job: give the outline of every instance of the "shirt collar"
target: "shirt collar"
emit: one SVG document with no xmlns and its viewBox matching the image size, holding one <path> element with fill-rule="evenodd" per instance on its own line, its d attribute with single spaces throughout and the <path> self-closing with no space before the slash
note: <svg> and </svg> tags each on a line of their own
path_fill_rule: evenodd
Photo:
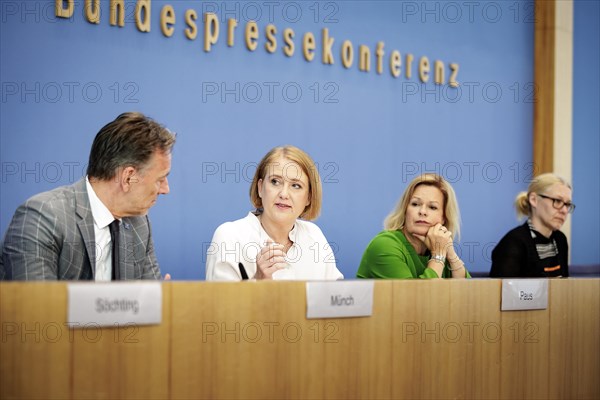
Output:
<svg viewBox="0 0 600 400">
<path fill-rule="evenodd" d="M 290 230 L 289 236 L 290 240 L 295 243 L 296 242 L 297 230 L 297 223 L 295 223 L 291 231 Z"/>
<path fill-rule="evenodd" d="M 260 234 L 260 238 L 262 242 L 266 242 L 269 237 L 263 227 L 258 218 L 259 213 L 250 211 L 248 216 L 253 222 L 254 226 L 258 229 Z M 293 227 L 288 236 L 291 241 L 295 243 L 298 229 L 297 228 L 297 222 Z"/>
<path fill-rule="evenodd" d="M 89 179 L 86 175 L 86 187 L 94 222 L 98 229 L 102 229 L 109 225 L 115 218 L 106 206 L 102 202 L 98 197 L 89 181 Z"/>
<path fill-rule="evenodd" d="M 535 229 L 531 220 L 532 219 L 528 219 L 527 222 L 532 238 L 536 238 L 537 234 L 536 236 L 537 231 Z"/>
<path fill-rule="evenodd" d="M 532 219 L 528 219 L 527 222 L 530 232 L 532 238 L 535 239 L 539 236 L 541 240 L 549 241 L 553 241 L 555 237 L 555 232 L 557 231 L 552 231 L 550 237 L 546 238 L 545 236 L 535 229 L 531 220 Z"/>
</svg>

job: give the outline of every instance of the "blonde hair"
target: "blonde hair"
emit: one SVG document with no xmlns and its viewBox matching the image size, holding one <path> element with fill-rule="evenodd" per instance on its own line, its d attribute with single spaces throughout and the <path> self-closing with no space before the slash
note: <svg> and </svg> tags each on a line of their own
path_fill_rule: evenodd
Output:
<svg viewBox="0 0 600 400">
<path fill-rule="evenodd" d="M 527 191 L 522 191 L 516 196 L 514 204 L 519 218 L 531 217 L 532 211 L 531 205 L 529 201 L 529 195 L 532 193 L 542 194 L 551 186 L 558 183 L 566 186 L 572 190 L 571 186 L 564 178 L 552 173 L 544 173 L 534 178 L 530 183 Z"/>
<path fill-rule="evenodd" d="M 259 163 L 250 188 L 250 198 L 253 205 L 258 209 L 263 207 L 262 200 L 259 195 L 258 190 L 258 181 L 265 178 L 269 164 L 273 164 L 281 157 L 291 161 L 299 165 L 308 178 L 309 186 L 309 204 L 300 216 L 300 218 L 310 221 L 315 219 L 320 215 L 322 200 L 322 187 L 319 174 L 314 162 L 309 155 L 302 150 L 294 146 L 288 145 L 272 148 L 263 158 Z"/>
<path fill-rule="evenodd" d="M 440 175 L 427 173 L 419 176 L 412 180 L 408 186 L 394 209 L 386 218 L 384 222 L 384 229 L 389 230 L 402 230 L 405 225 L 405 218 L 407 209 L 410 201 L 417 187 L 422 185 L 432 186 L 437 188 L 442 192 L 444 199 L 444 204 L 443 208 L 444 212 L 445 225 L 449 231 L 453 232 L 453 235 L 458 239 L 460 236 L 460 214 L 455 193 L 451 185 Z"/>
</svg>

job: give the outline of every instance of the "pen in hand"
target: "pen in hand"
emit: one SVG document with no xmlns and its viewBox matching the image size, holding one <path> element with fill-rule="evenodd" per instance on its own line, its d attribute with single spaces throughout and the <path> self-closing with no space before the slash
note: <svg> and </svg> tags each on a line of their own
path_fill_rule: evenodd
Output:
<svg viewBox="0 0 600 400">
<path fill-rule="evenodd" d="M 248 280 L 248 276 L 246 271 L 242 263 L 240 262 L 239 261 L 238 265 L 242 279 L 243 280 Z"/>
</svg>

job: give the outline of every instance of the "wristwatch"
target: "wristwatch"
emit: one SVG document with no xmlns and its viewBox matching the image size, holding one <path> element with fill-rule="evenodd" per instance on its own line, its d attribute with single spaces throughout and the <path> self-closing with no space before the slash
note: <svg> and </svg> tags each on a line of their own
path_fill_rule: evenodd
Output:
<svg viewBox="0 0 600 400">
<path fill-rule="evenodd" d="M 443 265 L 445 265 L 445 260 L 447 259 L 443 256 L 439 255 L 432 255 L 430 258 L 430 260 L 433 260 L 442 264 Z"/>
</svg>

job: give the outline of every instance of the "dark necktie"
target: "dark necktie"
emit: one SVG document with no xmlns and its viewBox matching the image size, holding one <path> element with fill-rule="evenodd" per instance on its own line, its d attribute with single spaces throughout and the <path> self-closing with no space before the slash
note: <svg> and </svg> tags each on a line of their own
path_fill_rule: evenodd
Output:
<svg viewBox="0 0 600 400">
<path fill-rule="evenodd" d="M 112 264 L 112 280 L 120 280 L 119 257 L 119 220 L 115 219 L 109 226 L 111 236 L 112 250 L 112 254 L 111 258 Z"/>
</svg>

